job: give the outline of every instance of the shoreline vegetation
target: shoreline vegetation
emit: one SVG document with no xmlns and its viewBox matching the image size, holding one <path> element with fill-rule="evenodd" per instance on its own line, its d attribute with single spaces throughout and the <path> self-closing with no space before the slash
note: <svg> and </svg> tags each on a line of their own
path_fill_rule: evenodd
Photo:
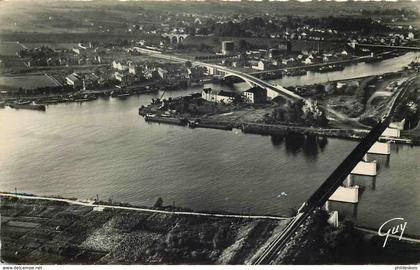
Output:
<svg viewBox="0 0 420 270">
<path fill-rule="evenodd" d="M 138 212 L 125 209 L 99 209 L 94 206 L 77 205 L 59 201 L 19 198 L 2 194 L 0 204 L 2 219 L 1 235 L 2 239 L 2 261 L 23 264 L 29 263 L 48 264 L 64 263 L 73 264 L 87 263 L 102 264 L 128 263 L 147 264 L 250 264 L 287 225 L 288 220 L 187 216 L 172 214 Z M 292 239 L 286 249 L 282 251 L 275 264 L 359 264 L 418 263 L 418 253 L 420 245 L 414 243 L 389 239 L 388 245 L 393 248 L 382 249 L 383 238 L 359 231 L 351 222 L 343 221 L 337 229 L 327 224 L 328 214 L 322 210 L 318 210 Z M 158 198 L 154 207 L 162 206 L 163 200 Z"/>
</svg>

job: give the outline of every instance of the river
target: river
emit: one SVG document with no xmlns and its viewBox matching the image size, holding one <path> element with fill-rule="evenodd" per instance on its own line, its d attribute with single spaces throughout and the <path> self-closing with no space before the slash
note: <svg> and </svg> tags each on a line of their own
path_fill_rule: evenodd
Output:
<svg viewBox="0 0 420 270">
<path fill-rule="evenodd" d="M 125 100 L 113 99 L 100 99 L 87 103 L 71 103 L 48 106 L 47 112 L 5 109 L 0 109 L 0 190 L 26 192 L 44 195 L 58 195 L 93 199 L 97 193 L 102 200 L 111 199 L 141 205 L 151 205 L 161 196 L 165 203 L 200 210 L 213 210 L 249 213 L 289 215 L 291 208 L 297 209 L 324 180 L 356 145 L 355 141 L 297 136 L 277 137 L 253 135 L 210 129 L 190 129 L 183 127 L 146 123 L 138 114 L 138 107 L 149 103 L 152 98 L 158 97 L 161 93 L 134 96 Z M 375 180 L 374 188 L 366 181 L 358 179 L 359 185 L 365 185 L 357 210 L 356 219 L 359 224 L 377 228 L 390 217 L 403 216 L 408 220 L 407 233 L 420 234 L 418 219 L 420 209 L 418 167 L 420 148 L 401 147 L 393 149 L 388 168 L 384 165 Z M 200 87 L 165 93 L 166 97 L 184 95 L 202 90 Z"/>
<path fill-rule="evenodd" d="M 420 53 L 416 52 L 410 52 L 398 57 L 393 58 L 385 60 L 380 62 L 374 63 L 363 63 L 365 62 L 356 63 L 346 66 L 343 71 L 339 71 L 324 73 L 313 72 L 309 72 L 304 76 L 285 76 L 278 80 L 274 80 L 273 82 L 286 87 L 291 86 L 302 85 L 306 85 L 346 79 L 351 78 L 365 76 L 378 75 L 389 72 L 394 72 L 400 70 L 402 66 L 407 66 L 416 56 L 420 56 Z"/>
</svg>

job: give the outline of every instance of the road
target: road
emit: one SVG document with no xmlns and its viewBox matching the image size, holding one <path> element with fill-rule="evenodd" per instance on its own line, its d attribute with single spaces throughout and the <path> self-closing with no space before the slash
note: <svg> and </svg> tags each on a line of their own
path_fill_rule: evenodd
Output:
<svg viewBox="0 0 420 270">
<path fill-rule="evenodd" d="M 105 209 L 118 209 L 134 211 L 142 212 L 155 213 L 177 215 L 205 217 L 232 218 L 260 219 L 281 220 L 292 220 L 294 217 L 285 217 L 266 215 L 251 215 L 233 214 L 209 213 L 190 211 L 174 211 L 145 208 L 138 207 L 118 206 L 94 203 L 93 201 L 73 200 L 69 199 L 59 198 L 40 196 L 22 195 L 11 193 L 0 193 L 0 197 L 11 197 L 24 199 L 35 200 L 40 200 L 60 202 L 64 202 L 70 204 L 82 206 L 93 207 L 97 207 Z"/>
</svg>

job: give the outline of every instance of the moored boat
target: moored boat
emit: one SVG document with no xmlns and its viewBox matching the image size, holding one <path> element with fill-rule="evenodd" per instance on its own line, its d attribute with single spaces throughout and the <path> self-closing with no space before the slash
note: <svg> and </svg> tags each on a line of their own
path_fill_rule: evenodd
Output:
<svg viewBox="0 0 420 270">
<path fill-rule="evenodd" d="M 344 70 L 344 65 L 332 64 L 334 65 L 321 66 L 318 70 L 318 72 L 324 73 L 327 72 L 340 71 Z"/>
<path fill-rule="evenodd" d="M 28 103 L 11 103 L 7 105 L 11 108 L 18 109 L 22 109 L 39 110 L 44 111 L 46 110 L 46 106 L 44 104 Z"/>
<path fill-rule="evenodd" d="M 121 99 L 124 99 L 128 97 L 129 95 L 130 97 L 130 93 L 120 93 L 122 94 L 118 94 L 117 97 Z"/>
<path fill-rule="evenodd" d="M 297 69 L 288 71 L 285 72 L 286 76 L 302 76 L 307 74 L 307 70 Z"/>
</svg>

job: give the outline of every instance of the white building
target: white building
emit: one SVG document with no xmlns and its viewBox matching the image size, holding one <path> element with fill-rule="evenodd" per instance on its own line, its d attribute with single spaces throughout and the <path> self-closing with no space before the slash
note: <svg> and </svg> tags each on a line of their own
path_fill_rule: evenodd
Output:
<svg viewBox="0 0 420 270">
<path fill-rule="evenodd" d="M 128 64 L 122 61 L 116 61 L 115 59 L 112 63 L 112 67 L 115 69 L 119 70 L 120 71 L 125 71 L 129 69 L 128 65 L 126 65 Z"/>
<path fill-rule="evenodd" d="M 75 88 L 79 87 L 82 84 L 80 76 L 76 73 L 73 73 L 67 76 L 66 77 L 66 83 L 69 85 L 73 86 Z"/>
<path fill-rule="evenodd" d="M 224 55 L 228 55 L 234 53 L 235 47 L 234 41 L 222 41 L 222 54 Z"/>
<path fill-rule="evenodd" d="M 266 63 L 263 61 L 258 61 L 257 65 L 253 65 L 252 68 L 253 69 L 260 70 L 262 71 L 267 69 L 268 67 L 267 63 Z"/>
<path fill-rule="evenodd" d="M 225 103 L 227 104 L 232 103 L 237 95 L 234 93 L 221 90 L 213 90 L 210 88 L 204 88 L 202 92 L 202 98 L 208 101 L 212 102 L 221 103 Z"/>
<path fill-rule="evenodd" d="M 407 36 L 408 41 L 409 40 L 413 40 L 414 38 L 414 34 L 411 32 L 409 32 Z"/>
<path fill-rule="evenodd" d="M 303 64 L 308 65 L 313 63 L 311 58 L 309 57 L 308 57 L 303 61 L 302 62 Z"/>
</svg>

